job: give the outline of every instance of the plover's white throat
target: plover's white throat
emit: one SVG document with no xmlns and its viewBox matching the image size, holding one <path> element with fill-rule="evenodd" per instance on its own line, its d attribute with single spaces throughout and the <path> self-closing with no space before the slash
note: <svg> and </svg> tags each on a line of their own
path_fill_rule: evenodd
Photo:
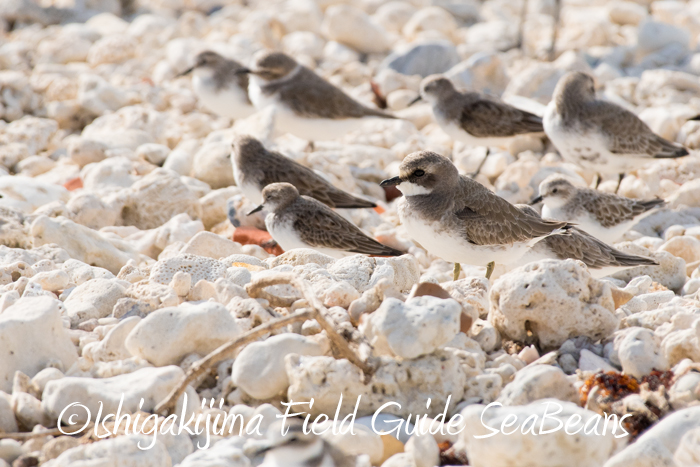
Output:
<svg viewBox="0 0 700 467">
<path fill-rule="evenodd" d="M 356 226 L 325 205 L 310 197 L 300 196 L 298 190 L 290 183 L 274 183 L 262 189 L 263 203 L 249 214 L 265 209 L 270 212 L 265 219 L 267 230 L 275 241 L 286 251 L 298 248 L 310 248 L 330 256 L 337 258 L 359 253 L 380 256 L 400 256 L 402 252 L 380 243 L 365 234 Z"/>
<path fill-rule="evenodd" d="M 335 187 L 312 170 L 276 152 L 268 151 L 261 142 L 250 136 L 238 136 L 233 143 L 232 162 L 236 184 L 250 201 L 260 205 L 263 201 L 262 191 L 266 186 L 273 183 L 284 182 L 290 183 L 295 186 L 301 195 L 310 196 L 333 208 L 361 208 L 376 207 L 374 203 L 354 196 Z"/>
<path fill-rule="evenodd" d="M 520 267 L 532 262 L 544 259 L 576 259 L 582 261 L 588 268 L 592 276 L 597 278 L 609 276 L 617 272 L 637 266 L 658 265 L 656 261 L 650 258 L 624 253 L 590 235 L 578 228 L 570 225 L 542 239 L 535 244 L 519 259 L 506 265 L 510 268 Z M 540 219 L 539 214 L 531 207 L 527 205 L 516 205 L 521 211 Z"/>
<path fill-rule="evenodd" d="M 436 120 L 442 129 L 453 139 L 474 146 L 497 147 L 508 147 L 514 137 L 526 134 L 543 134 L 542 118 L 475 92 L 459 92 L 450 80 L 440 75 L 426 77 L 421 84 L 420 96 L 415 101 L 422 99 L 430 103 Z"/>
<path fill-rule="evenodd" d="M 239 71 L 246 68 L 232 59 L 228 59 L 212 51 L 204 51 L 197 55 L 194 66 L 180 74 L 184 75 L 193 72 L 192 84 L 196 95 L 206 109 L 220 116 L 236 119 L 248 117 L 257 111 L 248 97 L 248 75 Z"/>
<path fill-rule="evenodd" d="M 608 174 L 620 175 L 632 170 L 638 169 L 657 158 L 676 158 L 689 154 L 686 149 L 657 135 L 641 120 L 633 113 L 613 103 L 596 99 L 593 77 L 581 72 L 569 72 L 560 79 L 555 89 L 552 101 L 548 105 L 543 121 L 545 132 L 565 160 L 600 174 Z"/>
<path fill-rule="evenodd" d="M 302 422 L 295 419 L 286 420 L 284 427 L 287 431 L 283 433 L 283 424 L 280 420 L 272 423 L 266 433 L 266 440 L 249 442 L 245 448 L 246 454 L 252 457 L 264 455 L 264 460 L 260 467 L 356 467 L 356 458 L 342 452 L 335 448 L 318 436 L 312 433 L 309 426 L 305 434 Z"/>
<path fill-rule="evenodd" d="M 617 241 L 632 227 L 642 219 L 653 213 L 655 209 L 664 205 L 663 199 L 640 200 L 632 199 L 583 187 L 576 187 L 567 179 L 560 175 L 552 175 L 543 181 L 539 187 L 539 196 L 532 200 L 531 204 L 543 203 L 542 214 L 543 218 L 570 222 L 575 224 L 581 229 L 606 243 L 611 244 Z"/>
<path fill-rule="evenodd" d="M 530 246 L 557 229 L 565 226 L 566 222 L 548 221 L 530 216 L 475 181 L 460 175 L 450 159 L 426 150 L 408 155 L 400 165 L 400 175 L 382 182 L 381 186 L 396 186 L 404 195 L 398 208 L 399 216 L 409 235 L 431 253 L 447 261 L 487 267 L 487 277 L 491 273 L 495 263 L 507 264 L 516 260 L 527 252 Z M 459 272 L 456 266 L 455 275 Z"/>
<path fill-rule="evenodd" d="M 340 89 L 325 80 L 309 69 L 298 63 L 292 58 L 280 52 L 263 51 L 256 56 L 252 68 L 246 71 L 250 74 L 249 95 L 256 108 L 261 109 L 271 105 L 275 107 L 275 125 L 281 132 L 287 132 L 311 141 L 335 139 L 361 127 L 369 120 L 376 118 L 396 118 L 389 114 L 364 106 L 347 95 Z"/>
</svg>

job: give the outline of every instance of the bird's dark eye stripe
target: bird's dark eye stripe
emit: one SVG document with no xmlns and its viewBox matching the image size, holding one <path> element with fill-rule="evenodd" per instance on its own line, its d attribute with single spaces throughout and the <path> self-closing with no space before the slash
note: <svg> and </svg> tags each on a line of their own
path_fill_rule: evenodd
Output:
<svg viewBox="0 0 700 467">
<path fill-rule="evenodd" d="M 415 176 L 420 177 L 424 175 L 425 173 L 422 169 L 418 169 L 413 172 L 414 177 Z"/>
</svg>

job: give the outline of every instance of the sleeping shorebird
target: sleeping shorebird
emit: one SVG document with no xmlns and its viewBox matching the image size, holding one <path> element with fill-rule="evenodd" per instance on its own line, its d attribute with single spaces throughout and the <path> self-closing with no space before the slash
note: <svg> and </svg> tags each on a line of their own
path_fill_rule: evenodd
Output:
<svg viewBox="0 0 700 467">
<path fill-rule="evenodd" d="M 280 420 L 271 424 L 266 434 L 266 439 L 261 441 L 251 441 L 244 448 L 246 455 L 252 458 L 264 455 L 264 460 L 260 467 L 356 467 L 356 457 L 345 454 L 325 441 L 320 437 L 310 432 L 304 433 L 302 422 L 294 419 L 289 419 L 284 426 Z M 286 427 L 287 431 L 283 432 Z"/>
<path fill-rule="evenodd" d="M 552 175 L 543 181 L 539 187 L 539 195 L 530 202 L 531 206 L 543 201 L 542 218 L 570 222 L 577 225 L 581 229 L 607 244 L 612 244 L 619 240 L 630 228 L 665 204 L 663 199 L 638 200 L 598 191 L 593 189 L 574 186 L 569 180 L 560 175 Z"/>
<path fill-rule="evenodd" d="M 281 182 L 286 182 L 295 186 L 301 195 L 312 197 L 332 208 L 365 208 L 376 207 L 376 204 L 345 192 L 335 187 L 322 177 L 312 170 L 279 153 L 267 150 L 260 141 L 250 136 L 245 135 L 236 137 L 233 143 L 232 162 L 235 182 L 249 201 L 255 204 L 261 204 L 263 200 L 262 191 L 269 184 Z"/>
<path fill-rule="evenodd" d="M 405 195 L 398 208 L 399 216 L 409 235 L 431 253 L 447 261 L 455 263 L 454 278 L 458 278 L 461 263 L 487 267 L 486 276 L 490 277 L 496 263 L 510 263 L 524 255 L 532 245 L 553 232 L 567 225 L 566 222 L 550 221 L 532 217 L 470 178 L 460 175 L 450 160 L 445 157 L 429 151 L 422 151 L 411 154 L 404 159 L 399 168 L 400 175 L 382 182 L 381 186 L 395 186 Z"/>
</svg>

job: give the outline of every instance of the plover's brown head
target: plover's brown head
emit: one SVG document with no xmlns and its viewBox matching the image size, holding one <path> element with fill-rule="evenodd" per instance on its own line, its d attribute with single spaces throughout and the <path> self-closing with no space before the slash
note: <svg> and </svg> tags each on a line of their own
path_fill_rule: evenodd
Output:
<svg viewBox="0 0 700 467">
<path fill-rule="evenodd" d="M 194 65 L 182 72 L 177 76 L 183 76 L 197 69 L 203 69 L 207 68 L 213 70 L 220 68 L 226 64 L 227 59 L 221 55 L 213 51 L 208 50 L 199 53 L 195 58 Z"/>
<path fill-rule="evenodd" d="M 260 206 L 249 212 L 248 215 L 255 213 L 263 209 L 263 208 L 270 212 L 276 212 L 279 210 L 283 209 L 293 202 L 299 197 L 299 193 L 296 187 L 289 183 L 274 183 L 269 185 L 268 185 L 262 190 L 263 202 Z"/>
<path fill-rule="evenodd" d="M 270 81 L 284 77 L 297 68 L 298 64 L 293 58 L 281 52 L 267 51 L 262 51 L 255 56 L 252 69 L 248 71 L 254 74 L 265 80 Z"/>
<path fill-rule="evenodd" d="M 576 188 L 570 180 L 560 175 L 556 174 L 548 177 L 539 185 L 539 195 L 530 202 L 531 205 L 537 204 L 543 201 L 550 207 L 558 207 L 567 203 L 576 193 Z"/>
<path fill-rule="evenodd" d="M 558 105 L 563 99 L 569 101 L 589 101 L 595 99 L 595 82 L 593 77 L 583 72 L 573 71 L 566 74 L 560 78 L 555 88 L 553 98 Z"/>
<path fill-rule="evenodd" d="M 449 188 L 460 179 L 458 170 L 448 158 L 430 151 L 420 151 L 408 155 L 399 166 L 399 176 L 383 181 L 380 186 L 396 186 L 406 196 L 425 195 L 429 194 L 439 187 Z"/>
<path fill-rule="evenodd" d="M 432 75 L 425 78 L 421 83 L 420 92 L 422 98 L 427 101 L 432 103 L 433 102 L 448 98 L 455 92 L 455 88 L 452 82 L 447 78 L 441 75 Z"/>
<path fill-rule="evenodd" d="M 249 135 L 236 135 L 232 142 L 232 154 L 235 160 L 239 160 L 255 156 L 265 151 L 264 145 L 257 139 Z"/>
</svg>

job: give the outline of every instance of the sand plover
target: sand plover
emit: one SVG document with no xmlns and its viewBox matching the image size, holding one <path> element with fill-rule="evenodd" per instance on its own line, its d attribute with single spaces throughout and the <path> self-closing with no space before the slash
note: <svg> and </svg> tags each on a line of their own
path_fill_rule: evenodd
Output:
<svg viewBox="0 0 700 467">
<path fill-rule="evenodd" d="M 422 80 L 420 94 L 413 102 L 423 99 L 431 104 L 434 116 L 442 129 L 453 139 L 473 146 L 504 147 L 515 137 L 519 135 L 544 132 L 541 118 L 531 113 L 516 108 L 475 92 L 459 92 L 448 78 L 438 75 L 432 75 Z"/>
<path fill-rule="evenodd" d="M 605 243 L 573 225 L 568 225 L 558 232 L 544 238 L 531 247 L 529 251 L 518 260 L 508 265 L 512 269 L 532 262 L 544 259 L 577 259 L 586 264 L 592 276 L 598 278 L 607 276 L 632 267 L 648 265 L 658 265 L 657 261 L 646 257 L 624 253 Z M 541 217 L 533 208 L 527 205 L 515 205 L 522 211 L 537 218 Z"/>
<path fill-rule="evenodd" d="M 688 150 L 657 135 L 641 120 L 633 113 L 616 104 L 596 99 L 594 81 L 592 77 L 582 72 L 569 72 L 560 79 L 556 86 L 552 100 L 547 107 L 543 121 L 545 132 L 565 160 L 604 175 L 620 175 L 620 181 L 626 172 L 637 169 L 657 158 L 675 158 L 688 155 Z"/>
<path fill-rule="evenodd" d="M 220 116 L 236 119 L 248 117 L 257 111 L 248 97 L 248 76 L 244 73 L 240 73 L 239 70 L 246 69 L 243 65 L 231 59 L 226 58 L 213 51 L 204 51 L 197 55 L 193 66 L 180 74 L 181 77 L 194 71 L 192 82 L 195 93 L 206 109 Z"/>
<path fill-rule="evenodd" d="M 457 168 L 445 157 L 429 151 L 422 151 L 411 154 L 404 159 L 399 168 L 400 175 L 382 182 L 381 186 L 395 186 L 405 195 L 398 207 L 399 216 L 409 235 L 434 255 L 455 263 L 455 277 L 459 274 L 459 262 L 479 266 L 487 266 L 487 278 L 492 273 L 495 263 L 509 264 L 526 253 L 530 246 L 557 229 L 565 226 L 567 222 L 549 221 L 535 218 L 523 212 L 479 183 L 459 174 Z"/>
<path fill-rule="evenodd" d="M 287 431 L 283 433 L 283 426 L 281 421 L 277 421 L 271 424 L 267 431 L 265 440 L 252 442 L 244 448 L 246 454 L 250 457 L 265 456 L 261 467 L 356 467 L 356 458 L 342 452 L 311 432 L 311 425 L 307 429 L 308 433 L 304 433 L 302 422 L 294 419 L 289 419 L 284 426 Z"/>
<path fill-rule="evenodd" d="M 267 230 L 275 241 L 286 251 L 297 248 L 311 248 L 330 256 L 337 258 L 359 253 L 380 256 L 401 256 L 403 252 L 382 244 L 365 234 L 356 226 L 320 202 L 310 197 L 300 196 L 298 190 L 290 183 L 275 183 L 265 187 L 262 192 L 263 203 L 248 214 L 258 212 L 264 208 L 269 211 L 265 219 Z"/>
<path fill-rule="evenodd" d="M 292 58 L 280 52 L 265 51 L 256 55 L 252 68 L 240 71 L 250 74 L 249 96 L 256 108 L 261 109 L 271 105 L 275 107 L 275 124 L 280 131 L 287 132 L 311 141 L 334 139 L 359 128 L 370 118 L 397 118 L 380 110 L 367 107 L 354 100 L 337 87 L 328 82 L 311 70 L 298 63 Z"/>
<path fill-rule="evenodd" d="M 237 136 L 233 143 L 232 162 L 236 183 L 243 193 L 252 203 L 259 204 L 263 202 L 262 190 L 271 183 L 286 182 L 295 186 L 301 195 L 312 197 L 332 208 L 362 208 L 377 207 L 374 203 L 354 196 L 335 187 L 312 170 L 279 153 L 267 150 L 260 141 L 250 136 Z"/>
<path fill-rule="evenodd" d="M 641 220 L 654 212 L 655 208 L 663 206 L 665 201 L 661 199 L 641 200 L 632 199 L 608 193 L 604 193 L 590 188 L 576 187 L 567 179 L 559 175 L 552 175 L 543 181 L 539 187 L 539 195 L 530 202 L 531 206 L 543 201 L 542 216 L 546 219 L 550 219 L 574 223 L 581 229 L 606 243 L 611 244 L 619 240 L 622 235 Z"/>
</svg>

